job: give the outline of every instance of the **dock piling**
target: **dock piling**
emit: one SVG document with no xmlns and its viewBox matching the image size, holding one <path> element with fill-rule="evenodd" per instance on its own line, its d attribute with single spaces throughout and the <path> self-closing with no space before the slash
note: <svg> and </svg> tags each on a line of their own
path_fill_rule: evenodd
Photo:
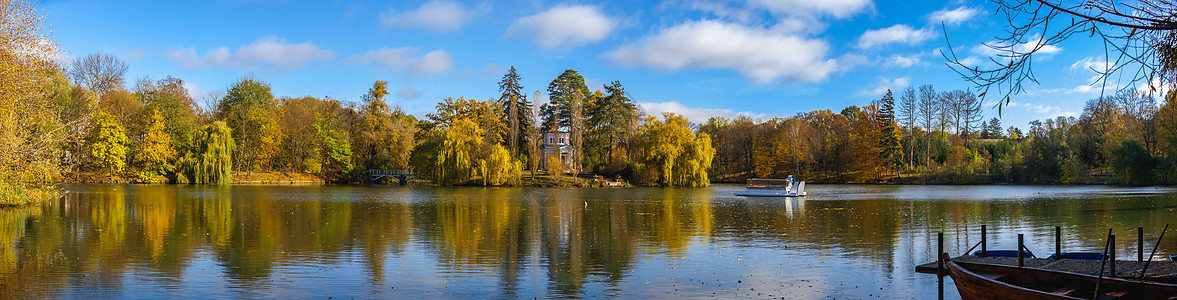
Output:
<svg viewBox="0 0 1177 300">
<path fill-rule="evenodd" d="M 1138 262 L 1142 262 L 1144 257 L 1143 253 L 1144 249 L 1143 228 L 1142 226 L 1138 226 L 1137 230 L 1138 236 Z"/>
<path fill-rule="evenodd" d="M 1017 251 L 1018 257 L 1018 267 L 1023 267 L 1024 265 L 1024 257 L 1023 253 L 1024 245 L 1023 239 L 1024 235 L 1022 234 L 1018 234 L 1018 247 Z"/>
<path fill-rule="evenodd" d="M 1055 254 L 1056 258 L 1063 255 L 1063 226 L 1055 226 Z"/>
<path fill-rule="evenodd" d="M 1109 257 L 1110 255 L 1109 262 L 1109 277 L 1115 277 L 1116 275 L 1116 237 L 1114 234 L 1109 236 Z"/>
<path fill-rule="evenodd" d="M 939 231 L 938 236 L 938 241 L 937 264 L 937 276 L 943 276 L 944 274 L 943 270 L 944 266 L 943 255 L 939 255 L 945 252 L 943 247 L 944 241 L 944 233 Z"/>
<path fill-rule="evenodd" d="M 987 242 L 986 225 L 981 225 L 981 257 L 987 257 Z"/>
</svg>

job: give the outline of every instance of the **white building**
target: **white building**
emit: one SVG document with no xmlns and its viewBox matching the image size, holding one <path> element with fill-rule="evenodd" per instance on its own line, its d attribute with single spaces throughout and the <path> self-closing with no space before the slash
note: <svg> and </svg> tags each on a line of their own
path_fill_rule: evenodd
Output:
<svg viewBox="0 0 1177 300">
<path fill-rule="evenodd" d="M 563 163 L 565 172 L 571 169 L 572 146 L 569 143 L 569 132 L 556 132 L 548 132 L 544 133 L 542 142 L 542 158 L 539 162 L 539 171 L 546 171 L 548 168 L 549 158 L 556 157 Z"/>
</svg>

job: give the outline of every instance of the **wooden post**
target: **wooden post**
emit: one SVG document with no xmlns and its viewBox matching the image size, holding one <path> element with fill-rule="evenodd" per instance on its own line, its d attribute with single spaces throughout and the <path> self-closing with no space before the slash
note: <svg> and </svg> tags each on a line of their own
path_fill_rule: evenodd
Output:
<svg viewBox="0 0 1177 300">
<path fill-rule="evenodd" d="M 1109 277 L 1116 277 L 1116 248 L 1115 244 L 1116 236 L 1112 234 L 1109 239 L 1110 246 L 1109 249 L 1109 258 L 1110 262 L 1109 273 Z"/>
<path fill-rule="evenodd" d="M 1143 227 L 1138 225 L 1138 262 L 1142 262 L 1143 260 L 1144 241 L 1143 238 Z"/>
<path fill-rule="evenodd" d="M 981 225 L 981 257 L 987 257 L 987 242 L 986 229 L 986 225 Z"/>
<path fill-rule="evenodd" d="M 1018 267 L 1023 267 L 1024 265 L 1023 245 L 1024 245 L 1023 239 L 1024 235 L 1022 234 L 1018 234 L 1018 248 L 1017 246 Z"/>
<path fill-rule="evenodd" d="M 943 276 L 944 262 L 942 253 L 944 253 L 943 245 L 944 241 L 944 233 L 939 231 L 938 236 L 938 241 L 937 264 L 937 276 Z"/>
<path fill-rule="evenodd" d="M 1061 258 L 1061 226 L 1056 226 L 1055 229 L 1055 253 L 1056 257 Z"/>
</svg>

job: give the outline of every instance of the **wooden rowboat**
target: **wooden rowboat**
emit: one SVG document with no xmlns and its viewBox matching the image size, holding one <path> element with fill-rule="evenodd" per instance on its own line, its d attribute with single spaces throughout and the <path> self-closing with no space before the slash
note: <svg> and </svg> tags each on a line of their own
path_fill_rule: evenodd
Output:
<svg viewBox="0 0 1177 300">
<path fill-rule="evenodd" d="M 1103 278 L 1099 284 L 1099 297 L 1095 297 L 1097 277 L 1091 275 L 1034 268 L 986 264 L 958 262 L 951 261 L 946 252 L 941 257 L 960 294 L 962 299 L 1177 299 L 1177 285 L 1144 281 L 1127 280 L 1114 278 Z"/>
</svg>

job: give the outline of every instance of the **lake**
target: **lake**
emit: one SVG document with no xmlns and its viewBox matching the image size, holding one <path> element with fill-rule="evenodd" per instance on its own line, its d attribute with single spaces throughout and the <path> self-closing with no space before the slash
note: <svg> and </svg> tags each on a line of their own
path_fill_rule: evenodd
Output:
<svg viewBox="0 0 1177 300">
<path fill-rule="evenodd" d="M 1054 226 L 1062 226 L 1064 251 L 1100 251 L 1108 228 L 1116 232 L 1120 259 L 1136 259 L 1136 226 L 1144 226 L 1149 249 L 1165 224 L 1177 225 L 1177 190 L 1171 188 L 1082 186 L 918 186 L 808 185 L 809 198 L 736 198 L 743 186 L 717 186 L 697 189 L 459 188 L 379 186 L 274 186 L 66 185 L 64 198 L 37 206 L 0 210 L 0 298 L 150 298 L 173 297 L 214 298 L 711 298 L 825 298 L 936 299 L 937 277 L 915 273 L 914 266 L 935 260 L 937 232 L 945 232 L 945 250 L 957 256 L 980 240 L 979 225 L 988 225 L 991 249 L 1015 249 L 1017 233 L 1025 234 L 1028 247 L 1042 258 L 1053 252 Z M 1158 255 L 1177 254 L 1177 237 L 1161 242 Z M 959 298 L 949 278 L 945 280 L 945 298 Z"/>
</svg>

